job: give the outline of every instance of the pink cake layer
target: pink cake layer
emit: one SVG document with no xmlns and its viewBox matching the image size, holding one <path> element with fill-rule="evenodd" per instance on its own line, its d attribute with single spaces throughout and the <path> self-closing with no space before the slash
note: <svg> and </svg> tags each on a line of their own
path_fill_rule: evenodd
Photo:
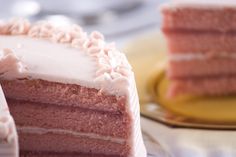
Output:
<svg viewBox="0 0 236 157">
<path fill-rule="evenodd" d="M 168 46 L 168 50 L 170 54 L 176 54 L 195 53 L 193 52 L 200 53 L 209 54 L 209 56 L 213 56 L 223 52 L 231 54 L 236 52 L 236 44 L 235 46 L 236 41 L 236 37 L 235 33 L 218 33 L 208 32 L 188 31 L 164 31 L 166 38 Z"/>
<path fill-rule="evenodd" d="M 96 89 L 89 88 L 73 84 L 65 84 L 45 81 L 43 80 L 18 80 L 8 81 L 0 80 L 1 83 L 6 96 L 8 98 L 23 100 L 34 102 L 53 104 L 64 106 L 71 106 L 84 108 L 98 110 L 103 111 L 116 112 L 124 112 L 126 109 L 125 98 L 121 96 L 119 97 L 104 94 L 104 93 Z"/>
<path fill-rule="evenodd" d="M 228 76 L 223 76 L 219 77 L 213 77 L 197 78 L 183 79 L 179 79 L 171 80 L 171 82 L 168 94 L 169 96 L 173 96 L 185 94 L 196 95 L 223 95 L 236 94 L 236 76 L 232 76 L 226 77 Z"/>
<path fill-rule="evenodd" d="M 109 155 L 89 154 L 85 154 L 71 153 L 67 154 L 69 153 L 50 153 L 42 152 L 44 153 L 40 152 L 42 153 L 36 152 L 29 152 L 23 151 L 25 152 L 21 152 L 20 157 L 125 157 L 125 156 Z"/>
<path fill-rule="evenodd" d="M 51 133 L 45 134 L 31 134 L 27 133 L 27 134 L 19 132 L 20 141 L 19 139 L 21 150 L 24 151 L 44 152 L 57 153 L 80 153 L 97 154 L 112 155 L 116 155 L 127 156 L 129 151 L 130 151 L 130 147 L 126 143 L 122 144 L 114 143 L 102 140 L 100 140 L 84 137 L 75 137 L 68 134 L 55 134 Z"/>
<path fill-rule="evenodd" d="M 73 131 L 77 132 L 92 133 L 107 136 L 124 138 L 128 138 L 131 133 L 131 117 L 126 113 L 116 113 L 116 114 L 109 112 L 100 111 L 85 109 L 79 107 L 65 106 L 60 106 L 48 104 L 36 103 L 25 101 L 20 101 L 8 99 L 9 106 L 12 114 L 16 122 L 17 126 L 22 126 L 39 127 L 51 129 L 61 129 Z"/>
<path fill-rule="evenodd" d="M 235 8 L 223 7 L 191 7 L 178 7 L 174 8 L 170 7 L 165 7 L 162 9 L 163 19 L 163 29 L 173 30 L 179 29 L 200 30 L 214 30 L 223 32 L 230 31 L 235 31 L 236 29 L 236 10 Z"/>
<path fill-rule="evenodd" d="M 236 73 L 236 59 L 218 59 L 220 58 L 216 59 L 197 60 L 183 61 L 169 61 L 169 64 L 167 73 L 168 77 L 172 79 L 177 78 L 191 78 L 196 77 L 215 76 L 223 76 L 235 75 Z"/>
</svg>

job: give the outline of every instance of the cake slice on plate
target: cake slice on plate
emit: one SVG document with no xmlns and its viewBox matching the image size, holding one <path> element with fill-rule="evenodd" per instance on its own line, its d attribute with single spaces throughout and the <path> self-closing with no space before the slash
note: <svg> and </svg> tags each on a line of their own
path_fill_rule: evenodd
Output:
<svg viewBox="0 0 236 157">
<path fill-rule="evenodd" d="M 62 28 L 54 26 L 46 22 L 40 22 L 32 24 L 25 20 L 14 20 L 9 22 L 2 22 L 1 28 L 0 43 L 1 54 L 0 62 L 4 66 L 0 66 L 0 80 L 8 102 L 10 110 L 16 122 L 19 138 L 20 148 L 22 156 L 52 156 L 56 154 L 62 156 L 75 156 L 79 155 L 90 156 L 145 157 L 146 153 L 142 138 L 140 126 L 139 104 L 133 72 L 124 54 L 117 50 L 113 44 L 109 44 L 104 41 L 103 35 L 97 32 L 93 32 L 89 35 L 82 30 L 79 26 L 75 25 Z"/>
<path fill-rule="evenodd" d="M 236 94 L 236 44 L 235 46 L 236 38 L 236 1 L 232 0 L 174 0 L 162 6 L 163 22 L 162 28 L 167 40 L 169 51 L 169 64 L 167 74 L 171 81 L 171 85 L 169 93 L 171 95 L 187 94 L 194 95 L 221 95 Z"/>
<path fill-rule="evenodd" d="M 10 114 L 1 86 L 0 87 L 0 156 L 3 157 L 17 157 L 19 156 L 18 147 L 18 138 L 17 136 L 15 124 L 13 119 L 11 115 Z"/>
</svg>

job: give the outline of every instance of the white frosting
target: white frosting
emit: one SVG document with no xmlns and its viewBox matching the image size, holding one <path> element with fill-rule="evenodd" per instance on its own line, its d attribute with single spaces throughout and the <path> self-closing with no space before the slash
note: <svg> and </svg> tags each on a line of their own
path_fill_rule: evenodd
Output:
<svg viewBox="0 0 236 157">
<path fill-rule="evenodd" d="M 213 55 L 209 54 L 195 53 L 187 53 L 177 54 L 173 54 L 169 55 L 169 60 L 174 61 L 183 61 L 200 60 L 205 60 L 211 58 L 223 58 L 236 59 L 236 54 L 234 53 L 230 53 L 223 52 L 216 54 L 211 54 Z"/>
<path fill-rule="evenodd" d="M 127 95 L 128 88 L 131 80 L 129 78 L 132 72 L 131 68 L 124 54 L 117 50 L 113 44 L 109 44 L 105 42 L 103 35 L 98 32 L 93 32 L 88 36 L 86 32 L 83 32 L 79 26 L 74 25 L 64 28 L 56 27 L 46 22 L 39 22 L 35 24 L 30 24 L 27 20 L 18 19 L 0 23 L 0 50 L 8 49 L 12 52 L 12 56 L 16 56 L 15 62 L 13 63 L 0 58 L 0 63 L 15 65 L 19 63 L 23 64 L 25 68 L 24 72 L 19 73 L 19 68 L 14 68 L 16 69 L 7 72 L 11 74 L 10 76 L 5 73 L 1 77 L 4 79 L 24 78 L 31 79 L 39 79 L 56 82 L 72 84 L 76 84 L 98 89 L 110 94 L 121 95 Z M 0 67 L 0 72 L 4 70 L 4 67 Z"/>
<path fill-rule="evenodd" d="M 236 1 L 234 0 L 171 0 L 171 2 L 162 6 L 162 7 L 166 8 L 164 7 L 173 7 L 173 9 L 176 8 L 186 7 L 197 8 L 222 8 L 226 7 L 235 8 L 236 6 Z"/>
<path fill-rule="evenodd" d="M 143 142 L 142 134 L 140 124 L 140 112 L 138 94 L 136 89 L 136 85 L 134 82 L 131 84 L 131 88 L 129 88 L 129 103 L 131 107 L 130 106 L 130 111 L 133 118 L 133 122 L 132 135 L 129 140 L 129 141 L 133 147 L 132 153 L 128 156 L 131 157 L 147 157 L 147 152 Z M 134 75 L 133 74 L 132 79 L 134 79 Z"/>
<path fill-rule="evenodd" d="M 89 56 L 84 53 L 80 52 L 76 49 L 71 48 L 61 44 L 48 42 L 48 41 L 40 39 L 27 38 L 24 36 L 0 36 L 0 49 L 8 48 L 13 50 L 14 55 L 20 58 L 21 62 L 27 65 L 27 71 L 23 71 L 21 74 L 15 73 L 16 78 L 28 77 L 34 79 L 41 79 L 49 81 L 61 82 L 66 83 L 79 83 L 83 85 L 93 86 L 89 84 L 93 81 L 95 70 L 95 64 Z M 7 77 L 2 77 L 9 79 L 11 78 Z"/>
<path fill-rule="evenodd" d="M 77 84 L 91 88 L 104 89 L 104 91 L 111 93 L 111 94 L 124 95 L 127 90 L 123 87 L 128 87 L 128 82 L 123 79 L 118 79 L 113 80 L 109 77 L 114 76 L 106 73 L 106 68 L 101 68 L 100 74 L 97 74 L 97 69 L 98 69 L 96 61 L 85 53 L 77 49 L 62 44 L 50 42 L 46 40 L 41 39 L 37 39 L 23 36 L 0 36 L 0 49 L 5 49 L 7 48 L 11 50 L 18 59 L 26 66 L 27 70 L 24 70 L 20 73 L 15 71 L 17 70 L 10 71 L 10 75 L 1 75 L 5 79 L 23 78 L 36 79 L 40 79 L 48 81 L 72 84 Z M 113 58 L 109 59 L 112 65 Z M 124 86 L 121 88 L 119 87 Z"/>
<path fill-rule="evenodd" d="M 14 121 L 9 112 L 8 107 L 0 85 L 0 157 L 17 157 L 19 156 L 18 139 L 16 132 L 16 128 L 14 122 Z"/>
<path fill-rule="evenodd" d="M 37 134 L 41 135 L 49 133 L 62 134 L 71 135 L 77 137 L 77 136 L 82 137 L 80 136 L 85 137 L 100 140 L 102 140 L 109 141 L 114 143 L 123 144 L 125 143 L 125 139 L 120 138 L 116 138 L 109 136 L 105 136 L 93 133 L 88 133 L 78 132 L 62 129 L 49 129 L 37 127 L 30 127 L 18 126 L 17 129 L 20 132 L 24 133 Z"/>
</svg>

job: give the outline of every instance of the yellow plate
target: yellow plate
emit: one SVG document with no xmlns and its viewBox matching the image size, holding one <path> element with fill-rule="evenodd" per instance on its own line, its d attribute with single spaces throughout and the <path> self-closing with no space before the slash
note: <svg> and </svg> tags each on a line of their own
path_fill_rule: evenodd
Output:
<svg viewBox="0 0 236 157">
<path fill-rule="evenodd" d="M 127 45 L 126 46 L 124 51 L 125 51 L 135 73 L 136 80 L 139 96 L 141 102 L 149 102 L 150 100 L 150 95 L 148 94 L 146 89 L 147 81 L 152 73 L 152 70 L 156 69 L 155 68 L 156 63 L 157 63 L 161 60 L 167 60 L 164 58 L 166 58 L 163 52 L 166 52 L 165 42 L 161 39 L 164 39 L 160 33 L 154 33 L 140 38 L 132 42 L 131 42 Z"/>
<path fill-rule="evenodd" d="M 151 118 L 157 120 L 173 125 L 193 127 L 216 128 L 236 128 L 236 97 L 231 96 L 225 97 L 196 97 L 189 97 L 173 99 L 171 100 L 166 98 L 166 93 L 169 83 L 165 76 L 166 58 L 167 58 L 165 54 L 166 50 L 166 45 L 163 36 L 159 33 L 153 33 L 139 39 L 129 44 L 125 49 L 127 53 L 129 60 L 133 67 L 134 72 L 135 72 L 138 91 L 140 97 L 141 109 L 141 113 L 146 116 Z M 156 101 L 155 106 L 150 102 L 154 99 Z"/>
</svg>

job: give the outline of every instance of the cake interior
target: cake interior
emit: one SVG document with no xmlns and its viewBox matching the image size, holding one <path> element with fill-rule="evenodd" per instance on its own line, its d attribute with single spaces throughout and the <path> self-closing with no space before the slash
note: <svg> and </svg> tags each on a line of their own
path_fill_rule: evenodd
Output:
<svg viewBox="0 0 236 157">
<path fill-rule="evenodd" d="M 104 93 L 99 90 L 78 85 L 72 84 L 66 84 L 51 82 L 43 80 L 34 80 L 23 79 L 19 80 L 0 80 L 7 99 L 11 113 L 15 120 L 17 126 L 21 151 L 26 155 L 28 153 L 35 154 L 39 153 L 78 154 L 87 154 L 114 155 L 112 156 L 120 155 L 125 157 L 129 155 L 131 151 L 130 141 L 132 134 L 132 118 L 128 112 L 127 105 L 127 101 L 125 96 L 117 96 Z"/>
</svg>

